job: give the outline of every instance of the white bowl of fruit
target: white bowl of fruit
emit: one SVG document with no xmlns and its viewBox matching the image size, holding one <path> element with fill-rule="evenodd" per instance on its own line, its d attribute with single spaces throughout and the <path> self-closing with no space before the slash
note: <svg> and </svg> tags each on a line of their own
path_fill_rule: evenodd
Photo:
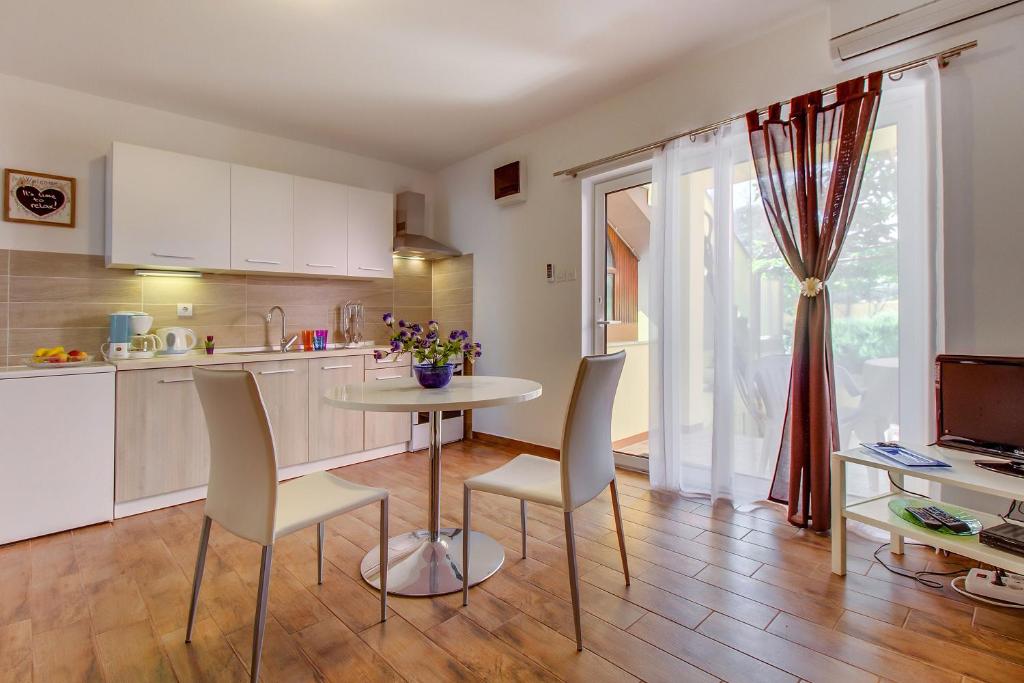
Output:
<svg viewBox="0 0 1024 683">
<path fill-rule="evenodd" d="M 51 348 L 41 347 L 36 350 L 31 364 L 34 366 L 51 368 L 60 367 L 63 365 L 92 362 L 93 356 L 77 349 L 66 351 L 63 346 L 57 346 Z"/>
</svg>

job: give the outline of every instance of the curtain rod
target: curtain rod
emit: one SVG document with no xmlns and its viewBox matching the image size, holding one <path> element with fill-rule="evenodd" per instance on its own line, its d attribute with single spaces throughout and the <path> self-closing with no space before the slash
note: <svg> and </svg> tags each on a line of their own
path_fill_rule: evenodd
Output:
<svg viewBox="0 0 1024 683">
<path fill-rule="evenodd" d="M 575 177 L 581 172 L 609 163 L 661 148 L 672 141 L 686 137 L 692 137 L 715 130 L 729 123 L 743 119 L 746 114 L 741 114 L 728 117 L 719 121 L 683 132 L 637 147 L 576 166 L 554 172 L 555 177 L 564 175 Z M 950 59 L 959 56 L 964 52 L 977 46 L 977 41 L 973 40 L 962 44 L 882 70 L 883 74 L 888 75 L 891 80 L 899 80 L 904 72 L 923 66 L 934 59 L 938 60 L 940 68 L 947 66 Z M 835 86 L 822 90 L 825 95 L 835 92 Z M 764 115 L 768 108 L 759 109 L 759 115 Z"/>
</svg>

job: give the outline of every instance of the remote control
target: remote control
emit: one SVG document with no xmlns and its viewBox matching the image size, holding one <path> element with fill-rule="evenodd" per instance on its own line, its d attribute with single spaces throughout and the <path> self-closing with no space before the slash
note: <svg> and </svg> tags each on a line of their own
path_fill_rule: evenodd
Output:
<svg viewBox="0 0 1024 683">
<path fill-rule="evenodd" d="M 917 507 L 906 507 L 905 510 L 914 517 L 922 524 L 930 530 L 937 530 L 942 528 L 943 523 L 930 514 L 925 508 Z"/>
<path fill-rule="evenodd" d="M 970 532 L 970 526 L 965 522 L 953 516 L 936 506 L 931 506 L 924 509 L 944 526 L 955 532 L 960 533 Z"/>
</svg>

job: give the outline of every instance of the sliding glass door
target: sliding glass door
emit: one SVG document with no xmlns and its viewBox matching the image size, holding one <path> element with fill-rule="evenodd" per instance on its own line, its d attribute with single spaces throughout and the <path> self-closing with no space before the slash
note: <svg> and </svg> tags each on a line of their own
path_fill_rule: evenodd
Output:
<svg viewBox="0 0 1024 683">
<path fill-rule="evenodd" d="M 735 124 L 708 135 L 672 142 L 653 162 L 652 169 L 594 185 L 593 282 L 593 353 L 625 351 L 628 359 L 613 411 L 613 442 L 620 465 L 650 469 L 652 482 L 665 488 L 749 500 L 765 498 L 776 464 L 787 405 L 795 311 L 799 296 L 797 280 L 783 260 L 766 220 L 744 127 Z M 930 107 L 930 86 L 909 76 L 886 91 L 881 103 L 856 214 L 830 283 L 839 433 L 843 448 L 865 441 L 900 439 L 912 444 L 928 443 L 932 411 L 930 374 L 940 327 L 934 320 L 942 294 L 937 288 L 936 184 L 933 164 L 937 125 Z M 853 469 L 847 487 L 853 496 L 871 495 L 888 486 L 876 473 Z"/>
<path fill-rule="evenodd" d="M 799 297 L 798 282 L 783 259 L 766 219 L 744 126 L 732 125 L 696 139 L 672 142 L 654 161 L 652 250 L 654 282 L 648 325 L 651 379 L 649 462 L 656 486 L 747 501 L 765 497 L 777 462 L 788 398 L 795 311 Z M 839 434 L 843 448 L 865 441 L 900 439 L 919 444 L 927 442 L 927 418 L 930 414 L 928 373 L 934 330 L 926 314 L 935 305 L 929 282 L 933 260 L 926 216 L 932 199 L 923 184 L 929 170 L 922 89 L 889 90 L 883 98 L 856 213 L 830 283 Z M 853 470 L 847 489 L 854 495 L 871 495 L 889 486 L 873 472 Z"/>
</svg>

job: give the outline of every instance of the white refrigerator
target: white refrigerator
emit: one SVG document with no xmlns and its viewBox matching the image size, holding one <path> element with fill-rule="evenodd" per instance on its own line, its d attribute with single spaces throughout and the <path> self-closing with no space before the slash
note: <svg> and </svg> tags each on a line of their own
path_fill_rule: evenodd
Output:
<svg viewBox="0 0 1024 683">
<path fill-rule="evenodd" d="M 91 364 L 87 366 L 53 369 L 11 368 L 0 370 L 0 544 L 112 520 L 114 498 L 114 367 L 106 364 Z"/>
</svg>

